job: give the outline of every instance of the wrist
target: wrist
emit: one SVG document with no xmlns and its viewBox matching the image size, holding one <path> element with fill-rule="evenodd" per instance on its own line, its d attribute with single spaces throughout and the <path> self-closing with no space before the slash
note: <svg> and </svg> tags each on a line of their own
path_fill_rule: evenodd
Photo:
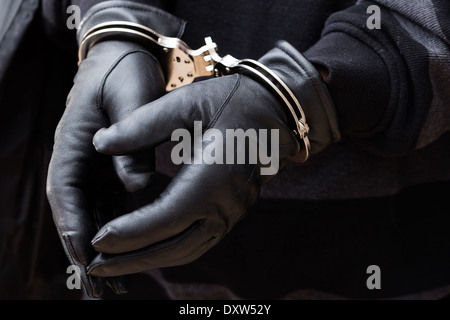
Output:
<svg viewBox="0 0 450 320">
<path fill-rule="evenodd" d="M 277 74 L 293 93 L 299 102 L 304 114 L 309 128 L 308 137 L 310 144 L 310 154 L 317 154 L 331 144 L 340 140 L 341 136 L 335 109 L 333 101 L 323 80 L 324 76 L 326 77 L 326 70 L 321 72 L 300 53 L 284 40 L 277 43 L 276 47 L 259 59 L 260 62 Z"/>
</svg>

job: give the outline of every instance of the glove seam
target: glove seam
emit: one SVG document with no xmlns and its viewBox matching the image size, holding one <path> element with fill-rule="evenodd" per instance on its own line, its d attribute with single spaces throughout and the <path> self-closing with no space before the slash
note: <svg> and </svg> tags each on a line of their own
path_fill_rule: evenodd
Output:
<svg viewBox="0 0 450 320">
<path fill-rule="evenodd" d="M 74 258 L 75 259 L 71 262 L 74 263 L 74 262 L 76 263 L 83 264 L 81 260 L 78 256 L 76 252 L 72 243 L 71 238 L 69 235 L 66 234 L 62 236 L 65 238 L 65 239 L 69 249 L 70 249 L 70 256 Z"/>
<path fill-rule="evenodd" d="M 230 92 L 225 100 L 215 114 L 204 131 L 208 130 L 216 124 L 218 119 L 219 119 L 223 112 L 223 111 L 228 104 L 231 99 L 234 95 L 238 88 L 241 81 L 242 75 L 238 73 L 238 76 L 232 90 Z"/>
<path fill-rule="evenodd" d="M 113 62 L 111 66 L 108 70 L 103 77 L 98 90 L 97 94 L 96 103 L 96 107 L 101 110 L 106 110 L 103 106 L 104 96 L 103 98 L 104 88 L 107 80 L 114 70 L 126 57 L 135 53 L 142 53 L 149 56 L 157 63 L 158 67 L 160 67 L 159 62 L 152 54 L 147 51 L 138 49 L 139 50 L 131 50 L 124 53 Z"/>
<path fill-rule="evenodd" d="M 250 175 L 246 181 L 241 185 L 237 191 L 233 194 L 232 199 L 233 200 L 237 197 L 239 193 L 252 182 L 256 183 L 257 191 L 257 195 L 255 199 L 246 202 L 245 207 L 240 213 L 237 221 L 241 220 L 246 214 L 251 206 L 258 200 L 260 192 L 262 186 L 258 178 L 259 177 L 261 177 L 255 172 L 260 168 L 260 164 L 255 164 Z M 229 227 L 229 223 L 227 219 L 221 215 L 220 215 L 225 222 L 227 227 L 227 232 L 228 232 L 232 229 Z"/>
<path fill-rule="evenodd" d="M 94 288 L 96 288 L 95 287 L 94 283 L 91 278 L 92 277 L 87 274 L 87 270 L 85 266 L 77 254 L 72 243 L 71 237 L 67 234 L 63 235 L 65 239 L 70 252 L 71 262 L 73 264 L 81 264 L 81 266 L 85 269 L 84 272 L 86 273 L 86 277 L 89 284 L 89 286 L 88 287 L 85 283 L 85 288 L 88 293 L 93 296 L 96 295 Z M 80 277 L 80 279 L 83 283 L 83 277 Z"/>
</svg>

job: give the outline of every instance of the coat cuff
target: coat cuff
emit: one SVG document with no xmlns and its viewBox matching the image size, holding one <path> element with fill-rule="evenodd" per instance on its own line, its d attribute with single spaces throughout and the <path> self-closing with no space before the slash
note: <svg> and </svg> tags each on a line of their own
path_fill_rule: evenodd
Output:
<svg viewBox="0 0 450 320">
<path fill-rule="evenodd" d="M 389 72 L 384 60 L 375 49 L 359 39 L 344 33 L 332 32 L 324 36 L 312 47 L 304 53 L 305 57 L 315 65 L 324 67 L 328 70 L 329 74 L 325 82 L 334 102 L 338 119 L 343 136 L 354 138 L 366 138 L 371 137 L 383 131 L 386 127 L 389 116 L 391 81 Z"/>
</svg>

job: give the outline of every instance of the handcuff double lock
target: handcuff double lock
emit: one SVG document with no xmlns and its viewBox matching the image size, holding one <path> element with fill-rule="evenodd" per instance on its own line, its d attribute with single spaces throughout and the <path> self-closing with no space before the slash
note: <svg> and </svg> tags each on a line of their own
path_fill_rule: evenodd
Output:
<svg viewBox="0 0 450 320">
<path fill-rule="evenodd" d="M 78 65 L 87 57 L 89 49 L 98 42 L 111 39 L 128 39 L 133 38 L 138 41 L 154 47 L 158 60 L 162 67 L 166 81 L 166 91 L 169 92 L 193 82 L 196 78 L 214 76 L 218 77 L 238 73 L 242 73 L 253 78 L 267 87 L 279 97 L 281 101 L 287 108 L 292 116 L 291 120 L 294 134 L 302 144 L 302 149 L 298 158 L 302 162 L 308 159 L 310 151 L 310 142 L 308 136 L 309 130 L 304 112 L 298 100 L 286 84 L 271 70 L 257 61 L 250 59 L 237 59 L 230 55 L 222 57 L 217 53 L 218 49 L 217 45 L 213 42 L 211 37 L 205 37 L 205 45 L 196 50 L 191 49 L 185 42 L 178 38 L 164 36 L 145 26 L 127 21 L 115 21 L 100 24 L 90 29 L 85 35 L 80 43 L 78 55 Z"/>
</svg>

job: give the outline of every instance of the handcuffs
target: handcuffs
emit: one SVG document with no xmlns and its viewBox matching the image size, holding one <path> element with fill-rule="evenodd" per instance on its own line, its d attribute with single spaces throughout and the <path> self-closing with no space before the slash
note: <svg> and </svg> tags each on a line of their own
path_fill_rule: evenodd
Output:
<svg viewBox="0 0 450 320">
<path fill-rule="evenodd" d="M 101 41 L 121 38 L 128 39 L 133 38 L 137 41 L 154 47 L 158 60 L 162 66 L 166 81 L 166 91 L 169 92 L 191 83 L 196 79 L 202 77 L 214 76 L 218 77 L 238 73 L 242 73 L 258 81 L 270 89 L 284 103 L 291 115 L 290 124 L 295 135 L 302 145 L 300 155 L 296 157 L 296 161 L 303 162 L 308 159 L 310 152 L 310 142 L 308 137 L 309 129 L 304 112 L 298 100 L 286 84 L 271 70 L 257 61 L 250 59 L 237 59 L 230 55 L 222 57 L 217 53 L 218 48 L 210 36 L 205 38 L 205 45 L 196 50 L 191 49 L 185 42 L 178 38 L 164 36 L 145 26 L 127 21 L 114 21 L 99 24 L 89 30 L 84 36 L 80 44 L 78 54 L 78 66 L 87 56 L 88 52 L 92 46 Z"/>
</svg>

